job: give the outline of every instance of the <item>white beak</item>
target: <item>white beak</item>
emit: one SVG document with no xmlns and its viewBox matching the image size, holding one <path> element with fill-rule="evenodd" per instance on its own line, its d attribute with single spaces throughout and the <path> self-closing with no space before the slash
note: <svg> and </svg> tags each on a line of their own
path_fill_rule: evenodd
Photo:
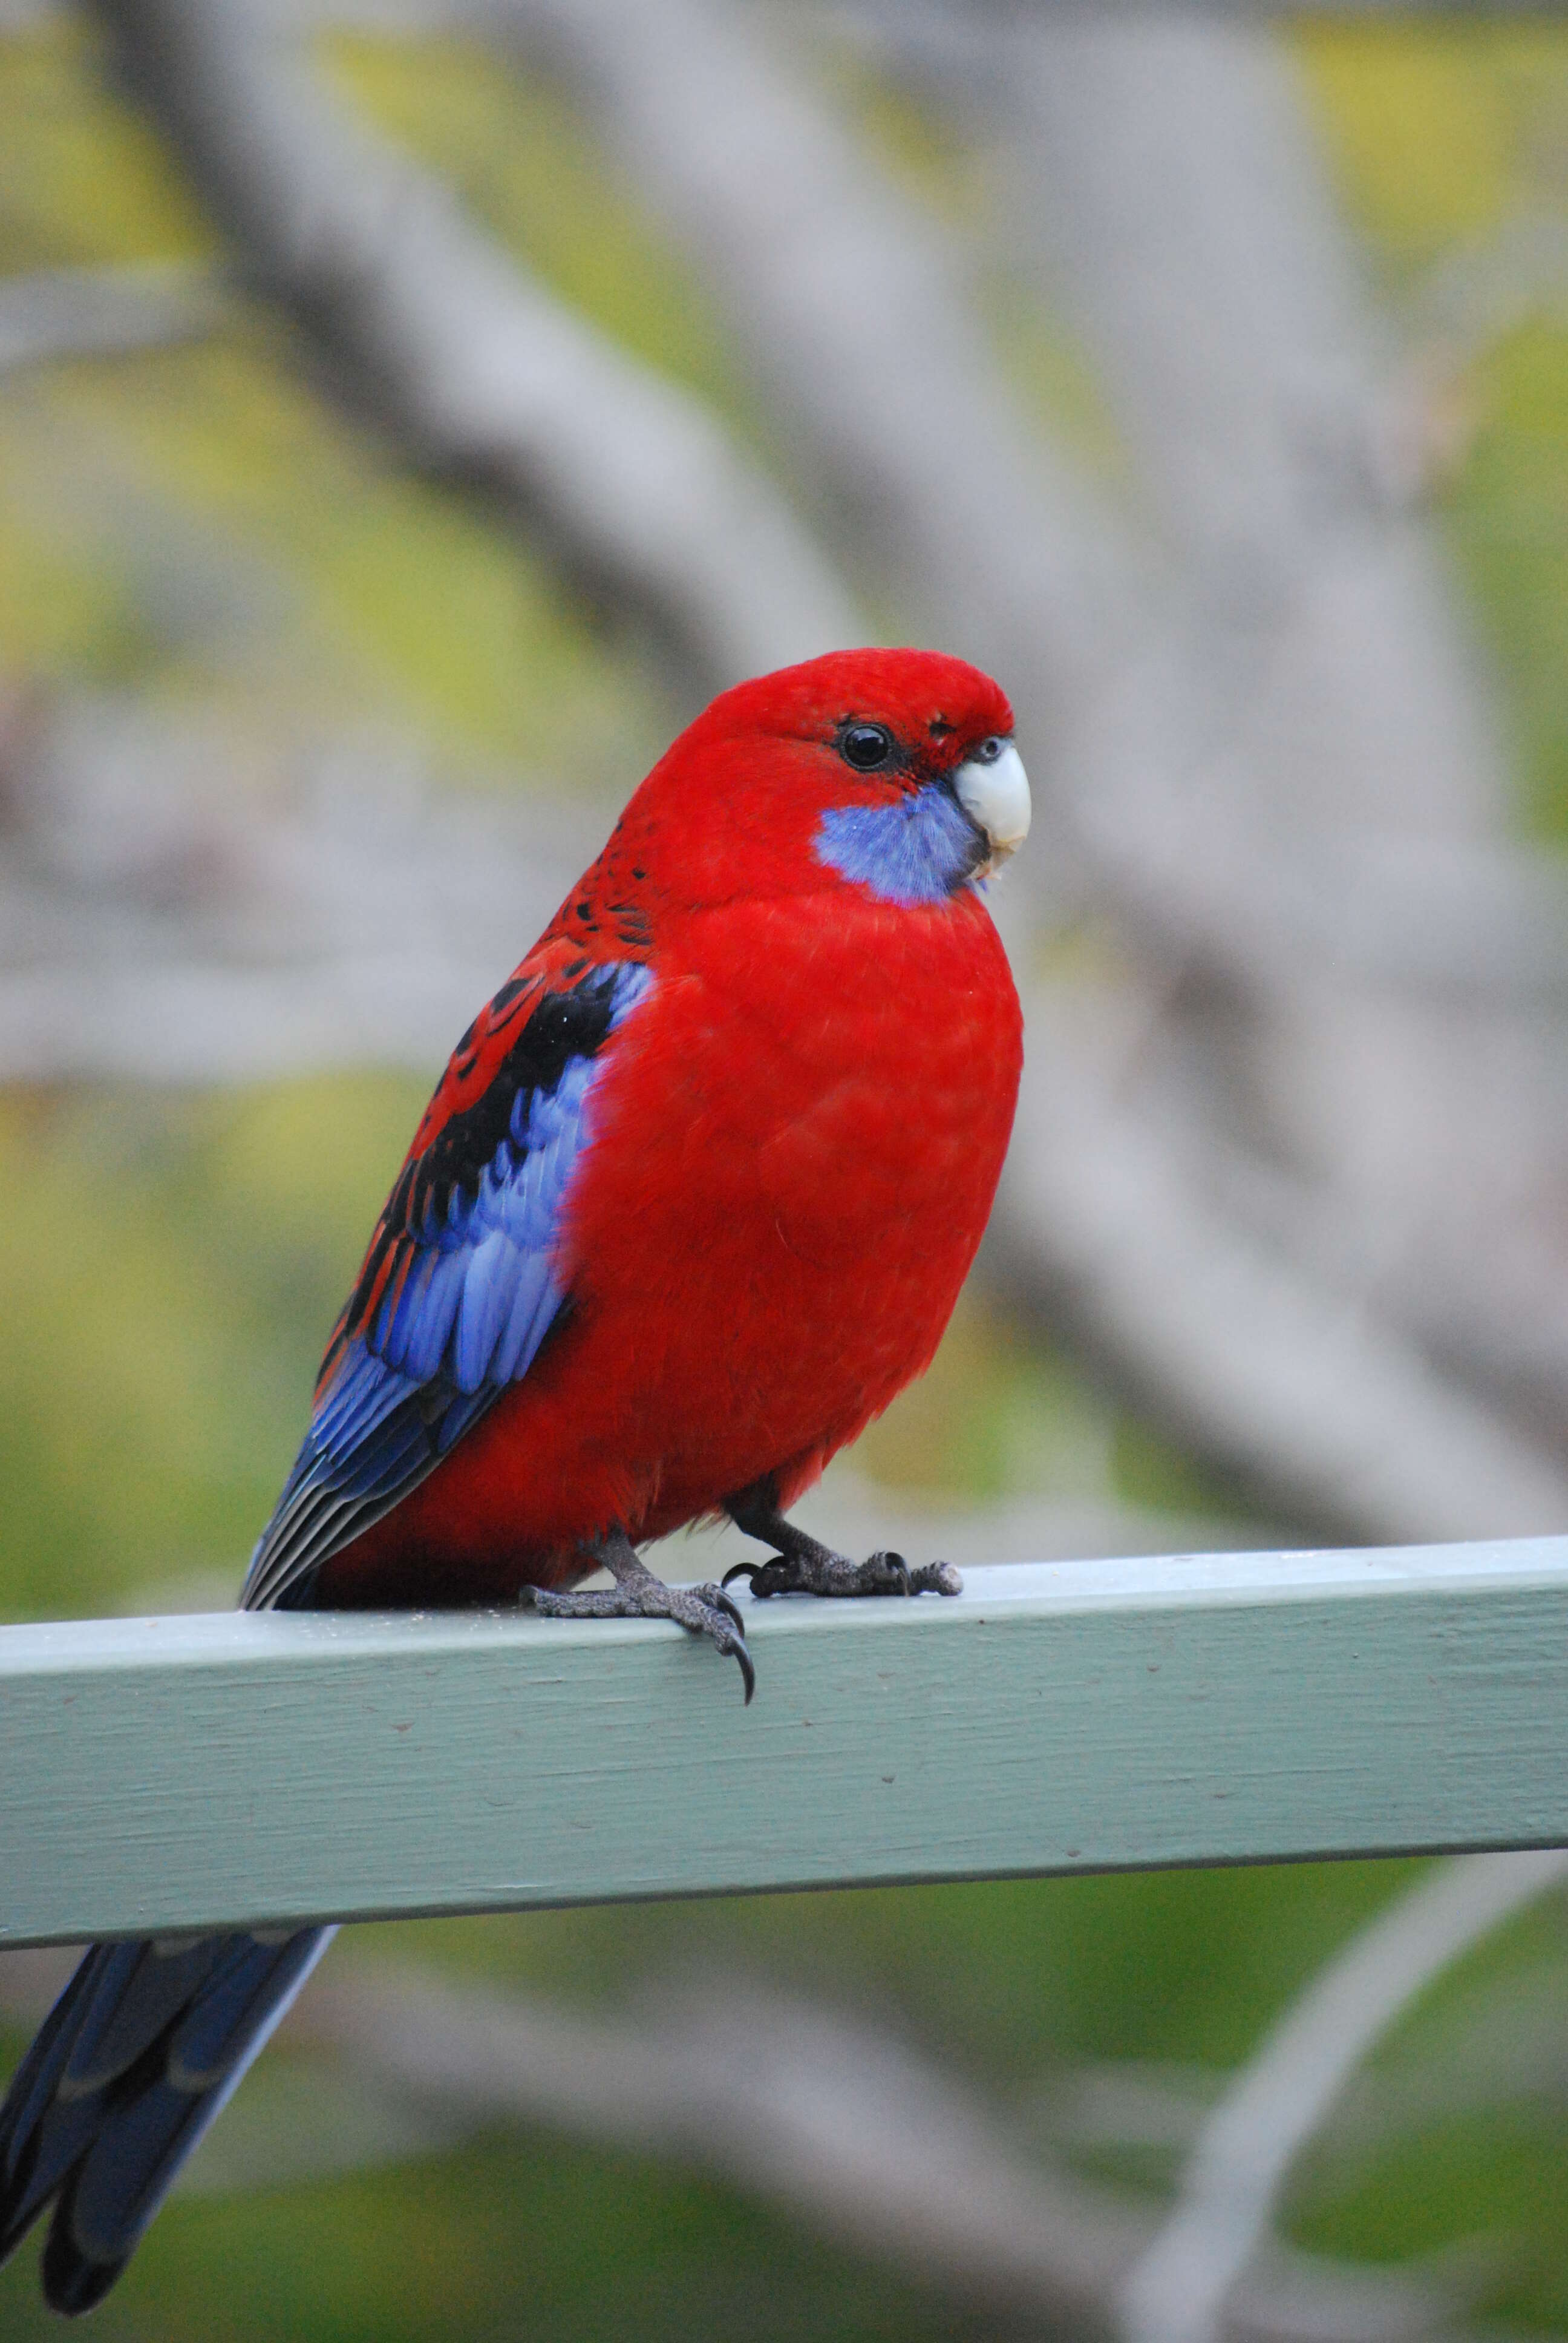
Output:
<svg viewBox="0 0 1568 2343">
<path fill-rule="evenodd" d="M 992 850 L 990 868 L 995 869 L 1022 843 L 1030 830 L 1031 809 L 1030 792 L 1026 771 L 1016 748 L 1008 741 L 990 762 L 973 759 L 957 768 L 952 781 L 960 806 L 985 835 Z"/>
</svg>

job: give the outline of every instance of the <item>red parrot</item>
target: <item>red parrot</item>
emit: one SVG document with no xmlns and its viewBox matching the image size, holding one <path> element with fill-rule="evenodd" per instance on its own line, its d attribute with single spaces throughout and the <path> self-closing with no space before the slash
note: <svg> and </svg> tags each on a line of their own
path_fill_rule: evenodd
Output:
<svg viewBox="0 0 1568 2343">
<path fill-rule="evenodd" d="M 1006 1151 L 1022 1060 L 1020 1005 L 980 884 L 1027 834 L 1030 801 L 1007 699 L 990 679 L 954 658 L 900 649 L 832 654 L 727 690 L 683 733 L 635 793 L 598 859 L 460 1041 L 419 1126 L 324 1358 L 307 1433 L 241 1592 L 246 1607 L 424 1606 L 527 1600 L 546 1614 L 668 1616 L 739 1660 L 749 1701 L 755 1683 L 740 1612 L 720 1586 L 667 1587 L 636 1549 L 688 1522 L 724 1514 L 774 1550 L 748 1574 L 755 1595 L 956 1593 L 956 1573 L 881 1554 L 856 1564 L 795 1529 L 785 1511 L 933 1355 L 980 1238 Z M 44 2288 L 58 2310 L 88 2309 L 111 2286 L 183 2162 L 325 1948 L 329 1929 L 93 1947 L 42 2029 L 0 2109 L 0 2258 L 53 2200 Z M 570 1591 L 600 1565 L 615 1582 L 608 1592 Z"/>
</svg>

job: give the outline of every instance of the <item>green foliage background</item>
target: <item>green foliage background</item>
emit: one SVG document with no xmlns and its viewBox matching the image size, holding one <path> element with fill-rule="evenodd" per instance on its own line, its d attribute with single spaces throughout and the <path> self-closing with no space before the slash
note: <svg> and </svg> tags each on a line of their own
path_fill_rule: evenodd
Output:
<svg viewBox="0 0 1568 2343">
<path fill-rule="evenodd" d="M 201 713 L 236 752 L 211 772 L 213 793 L 279 789 L 311 728 L 356 725 L 416 744 L 451 789 L 584 790 L 608 806 L 638 776 L 682 711 L 640 645 L 451 486 L 409 475 L 392 449 L 317 396 L 276 324 L 256 312 L 192 347 L 0 378 L 0 680 Z M 208 1572 L 235 1578 L 293 1453 L 318 1350 L 422 1100 L 418 1082 L 365 1074 L 208 1097 L 41 1087 L 0 1094 L 0 1613 L 87 1614 Z M 1009 2331 L 806 2235 L 719 2184 L 540 2137 L 509 2135 L 382 2167 L 176 2202 L 96 2322 L 104 2338 L 599 2337 L 918 2338 Z M 1412 1877 L 1409 1865 L 1352 1865 L 720 1903 L 359 1932 L 358 1957 L 397 1950 L 569 1997 L 620 2004 L 658 1978 L 735 1963 L 876 2014 L 1024 2115 L 1068 2061 L 1131 2057 L 1231 2065 L 1343 1936 Z M 548 281 L 642 357 L 697 387 L 782 469 L 718 316 L 559 94 L 461 43 L 353 38 L 323 53 L 341 90 L 433 164 Z M 1568 186 L 1568 29 L 1553 25 L 1316 28 L 1297 45 L 1335 171 L 1390 300 L 1407 301 L 1442 257 Z M 1503 681 L 1517 752 L 1519 825 L 1553 851 L 1568 833 L 1568 326 L 1537 314 L 1458 379 L 1456 455 L 1441 499 L 1450 544 Z M 1322 2249 L 1395 2259 L 1486 2234 L 1501 2241 L 1483 2308 L 1517 2327 L 1568 2329 L 1568 2176 L 1562 2098 L 1540 2090 L 1470 2116 L 1435 2116 L 1375 2155 L 1300 2176 L 1295 2234 Z M 1190 1464 L 978 1300 L 965 1306 L 934 1373 L 865 1443 L 871 1473 L 979 1498 L 1030 1487 L 1188 1508 L 1227 1501 Z M 56 23 L 0 39 L 0 275 L 65 264 L 201 259 L 208 231 L 155 141 L 107 88 L 87 35 Z M 1380 2055 L 1392 2072 L 1438 2064 L 1485 2011 L 1517 1996 L 1568 2015 L 1560 1916 L 1543 1907 L 1442 1986 Z M 1019 390 L 1101 467 L 1120 461 L 1081 354 L 1030 293 L 999 275 L 980 291 Z M 846 64 L 844 90 L 871 143 L 921 202 L 970 226 L 994 199 L 978 151 Z M 288 2061 L 258 2071 L 228 2120 L 287 2163 Z M 28 2251 L 0 2278 L 0 2343 L 45 2332 Z M 1145 2157 L 1116 2177 L 1159 2187 L 1170 2170 Z"/>
</svg>

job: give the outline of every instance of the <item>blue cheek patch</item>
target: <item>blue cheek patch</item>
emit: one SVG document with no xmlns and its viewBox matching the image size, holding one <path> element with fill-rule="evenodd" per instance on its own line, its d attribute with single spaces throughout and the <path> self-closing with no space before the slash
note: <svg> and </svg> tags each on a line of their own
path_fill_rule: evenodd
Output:
<svg viewBox="0 0 1568 2343">
<path fill-rule="evenodd" d="M 977 832 L 950 793 L 935 786 L 928 786 L 889 805 L 832 808 L 823 814 L 815 842 L 819 859 L 848 879 L 865 885 L 879 899 L 906 906 L 943 901 L 972 875 L 980 858 Z"/>
</svg>

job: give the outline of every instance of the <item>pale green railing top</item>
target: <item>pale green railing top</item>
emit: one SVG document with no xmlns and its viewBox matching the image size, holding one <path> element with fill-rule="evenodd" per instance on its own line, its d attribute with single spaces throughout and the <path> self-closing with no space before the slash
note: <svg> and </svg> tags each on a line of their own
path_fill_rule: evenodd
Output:
<svg viewBox="0 0 1568 2343">
<path fill-rule="evenodd" d="M 0 1628 L 0 1944 L 234 1924 L 503 1908 L 679 1894 L 1568 1842 L 1568 1538 L 1436 1548 L 1195 1556 L 972 1569 L 958 1599 L 749 1605 L 759 1690 L 745 1711 L 735 1665 L 665 1624 L 545 1621 L 522 1615 L 231 1614 Z"/>
</svg>

